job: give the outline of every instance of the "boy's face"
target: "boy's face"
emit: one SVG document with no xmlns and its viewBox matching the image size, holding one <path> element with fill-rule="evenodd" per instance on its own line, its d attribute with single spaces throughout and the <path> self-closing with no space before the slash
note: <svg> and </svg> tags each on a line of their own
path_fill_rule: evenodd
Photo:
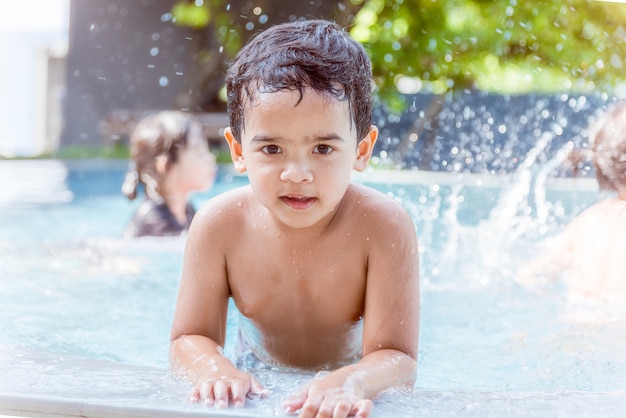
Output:
<svg viewBox="0 0 626 418">
<path fill-rule="evenodd" d="M 283 91 L 259 94 L 248 108 L 245 117 L 245 124 L 240 143 L 236 142 L 228 129 L 226 133 L 235 167 L 240 172 L 247 172 L 254 194 L 276 219 L 288 226 L 296 228 L 305 228 L 331 219 L 347 189 L 353 168 L 360 171 L 366 168 L 377 134 L 375 128 L 357 144 L 356 132 L 352 124 L 347 101 L 343 101 L 306 89 L 301 99 L 299 91 Z"/>
</svg>

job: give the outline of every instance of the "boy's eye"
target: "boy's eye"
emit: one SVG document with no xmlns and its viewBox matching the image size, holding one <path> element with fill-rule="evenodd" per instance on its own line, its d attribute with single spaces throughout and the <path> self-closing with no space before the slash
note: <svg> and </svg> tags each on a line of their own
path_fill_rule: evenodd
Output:
<svg viewBox="0 0 626 418">
<path fill-rule="evenodd" d="M 315 147 L 315 152 L 321 154 L 328 154 L 333 151 L 333 148 L 327 145 L 323 144 L 320 144 Z"/>
<path fill-rule="evenodd" d="M 263 151 L 268 154 L 275 154 L 280 153 L 280 147 L 279 147 L 276 145 L 267 145 L 262 148 Z"/>
</svg>

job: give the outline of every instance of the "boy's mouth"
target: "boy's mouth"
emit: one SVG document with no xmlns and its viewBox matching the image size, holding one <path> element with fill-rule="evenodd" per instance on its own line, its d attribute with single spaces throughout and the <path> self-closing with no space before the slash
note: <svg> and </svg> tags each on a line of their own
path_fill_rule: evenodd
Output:
<svg viewBox="0 0 626 418">
<path fill-rule="evenodd" d="M 300 210 L 306 209 L 313 205 L 315 198 L 311 197 L 303 196 L 297 196 L 282 196 L 281 198 L 284 203 L 288 206 L 293 209 Z"/>
</svg>

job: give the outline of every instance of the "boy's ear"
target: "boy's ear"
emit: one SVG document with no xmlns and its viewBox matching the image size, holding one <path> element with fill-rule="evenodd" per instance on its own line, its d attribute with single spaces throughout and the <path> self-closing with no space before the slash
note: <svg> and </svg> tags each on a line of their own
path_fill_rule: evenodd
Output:
<svg viewBox="0 0 626 418">
<path fill-rule="evenodd" d="M 229 146 L 231 158 L 235 169 L 238 173 L 244 173 L 246 170 L 246 166 L 245 161 L 242 154 L 242 148 L 241 144 L 235 138 L 230 127 L 226 127 L 224 131 L 224 135 L 227 142 Z"/>
<path fill-rule="evenodd" d="M 353 167 L 355 170 L 360 172 L 365 170 L 367 167 L 373 151 L 376 142 L 378 137 L 378 130 L 376 126 L 372 125 L 367 135 L 363 138 L 362 138 L 357 146 L 357 157 L 354 163 Z"/>
</svg>

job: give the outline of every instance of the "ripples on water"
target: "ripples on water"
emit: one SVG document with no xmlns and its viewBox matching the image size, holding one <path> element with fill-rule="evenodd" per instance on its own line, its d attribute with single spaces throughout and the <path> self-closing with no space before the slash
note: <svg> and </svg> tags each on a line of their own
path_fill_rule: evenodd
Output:
<svg viewBox="0 0 626 418">
<path fill-rule="evenodd" d="M 516 283 L 515 271 L 535 254 L 537 241 L 552 234 L 598 197 L 597 193 L 584 189 L 554 189 L 528 205 L 530 193 L 503 183 L 487 184 L 490 178 L 451 181 L 433 174 L 410 182 L 362 178 L 402 202 L 413 215 L 418 232 L 422 265 L 422 307 L 418 380 L 414 388 L 389 390 L 376 401 L 376 416 L 492 416 L 515 415 L 560 416 L 588 415 L 615 416 L 626 407 L 626 316 L 623 307 L 568 300 L 567 291 L 558 282 L 537 292 Z M 190 385 L 172 379 L 167 372 L 169 335 L 183 253 L 184 239 L 143 239 L 130 241 L 119 238 L 135 206 L 122 198 L 110 169 L 99 193 L 87 194 L 82 189 L 64 187 L 63 167 L 53 163 L 41 168 L 49 193 L 40 195 L 36 186 L 18 196 L 15 187 L 0 191 L 0 363 L 0 394 L 26 394 L 119 403 L 141 408 L 197 408 L 180 401 L 186 397 Z M 252 412 L 268 415 L 281 415 L 281 399 L 311 375 L 259 369 L 255 372 L 260 381 L 274 392 L 270 398 L 251 400 Z M 231 312 L 229 326 L 230 335 L 234 334 L 235 317 Z M 214 189 L 215 193 L 231 186 L 224 182 Z M 549 214 L 538 221 L 537 212 Z M 210 196 L 199 195 L 196 203 Z M 539 203 L 548 211 L 536 210 Z"/>
</svg>

